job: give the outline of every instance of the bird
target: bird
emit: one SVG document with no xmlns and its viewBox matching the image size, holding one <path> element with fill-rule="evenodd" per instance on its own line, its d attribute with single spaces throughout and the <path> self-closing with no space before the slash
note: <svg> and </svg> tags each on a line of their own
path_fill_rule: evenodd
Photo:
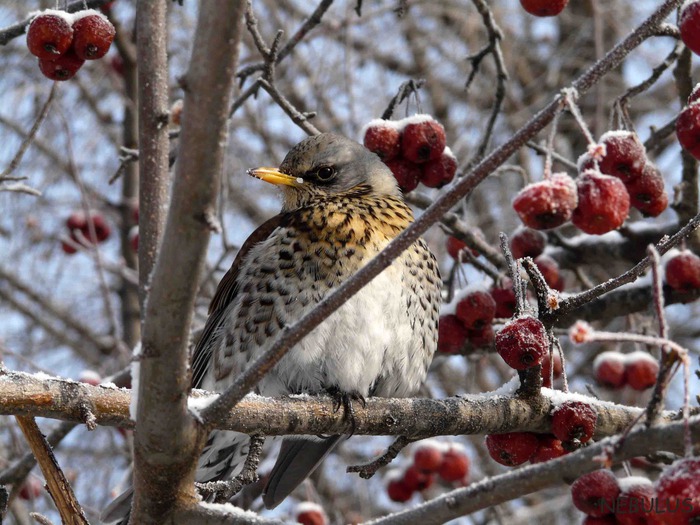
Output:
<svg viewBox="0 0 700 525">
<path fill-rule="evenodd" d="M 323 133 L 306 138 L 292 148 L 278 168 L 265 167 L 248 170 L 249 175 L 282 188 L 282 211 L 258 227 L 243 244 L 229 270 L 223 276 L 210 304 L 208 318 L 192 355 L 192 387 L 223 392 L 245 368 L 269 348 L 283 329 L 301 318 L 375 256 L 413 222 L 413 214 L 389 168 L 376 155 L 357 142 L 335 133 Z M 436 259 L 423 239 L 418 239 L 385 269 L 292 348 L 257 385 L 255 393 L 271 397 L 295 394 L 332 394 L 351 410 L 352 401 L 369 397 L 408 397 L 414 395 L 423 383 L 437 345 L 442 283 Z M 263 491 L 263 504 L 273 509 L 301 484 L 344 437 L 336 436 L 291 436 L 283 438 L 279 453 Z M 213 430 L 199 459 L 196 477 L 197 482 L 229 480 L 240 472 L 248 451 L 248 436 L 233 431 Z"/>
</svg>

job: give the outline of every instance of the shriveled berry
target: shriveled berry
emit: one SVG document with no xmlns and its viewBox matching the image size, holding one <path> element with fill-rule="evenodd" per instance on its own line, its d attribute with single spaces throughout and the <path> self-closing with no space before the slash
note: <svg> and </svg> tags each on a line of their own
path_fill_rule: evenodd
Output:
<svg viewBox="0 0 700 525">
<path fill-rule="evenodd" d="M 524 10 L 535 16 L 542 17 L 550 17 L 555 16 L 561 13 L 568 3 L 568 0 L 519 0 Z"/>
<path fill-rule="evenodd" d="M 700 457 L 688 457 L 676 461 L 664 470 L 654 484 L 659 510 L 663 517 L 665 525 L 690 525 L 695 523 L 700 513 Z"/>
<path fill-rule="evenodd" d="M 645 352 L 641 351 L 637 351 L 632 353 L 625 355 L 625 371 L 626 381 L 633 389 L 641 391 L 652 387 L 656 382 L 659 369 L 659 364 L 652 356 Z"/>
<path fill-rule="evenodd" d="M 576 185 L 570 177 L 563 173 L 555 173 L 548 179 L 528 185 L 519 192 L 511 204 L 523 223 L 531 228 L 539 230 L 555 228 L 570 220 L 573 211 L 577 204 L 577 198 Z"/>
<path fill-rule="evenodd" d="M 422 174 L 420 166 L 404 158 L 399 157 L 386 162 L 386 164 L 390 169 L 396 179 L 399 186 L 403 193 L 408 193 L 413 190 L 418 186 Z"/>
<path fill-rule="evenodd" d="M 101 58 L 107 53 L 114 39 L 115 33 L 115 28 L 105 15 L 93 10 L 85 10 L 75 14 L 75 20 L 73 24 L 74 37 L 73 38 L 73 48 L 77 56 L 84 60 L 93 60 Z"/>
<path fill-rule="evenodd" d="M 595 357 L 593 364 L 593 370 L 596 381 L 604 386 L 611 388 L 620 388 L 626 383 L 625 360 L 624 355 L 616 351 L 606 351 Z"/>
<path fill-rule="evenodd" d="M 442 353 L 451 354 L 459 352 L 463 347 L 467 337 L 467 330 L 456 315 L 448 314 L 440 317 L 439 324 L 438 351 Z"/>
<path fill-rule="evenodd" d="M 437 472 L 443 460 L 443 452 L 444 448 L 442 444 L 433 440 L 426 440 L 422 442 L 415 448 L 413 456 L 414 467 L 421 471 L 430 473 Z"/>
<path fill-rule="evenodd" d="M 52 60 L 67 52 L 70 47 L 73 40 L 73 31 L 70 21 L 70 15 L 60 11 L 46 10 L 35 17 L 30 24 L 27 31 L 27 45 L 31 53 L 41 59 L 48 60 Z"/>
<path fill-rule="evenodd" d="M 456 315 L 462 322 L 465 328 L 473 330 L 481 330 L 492 321 L 495 315 L 496 307 L 496 302 L 486 289 L 476 288 L 467 288 L 461 295 L 456 307 Z"/>
<path fill-rule="evenodd" d="M 534 261 L 549 287 L 558 291 L 564 291 L 564 282 L 558 263 L 548 255 L 543 254 L 537 257 Z"/>
<path fill-rule="evenodd" d="M 597 416 L 596 412 L 591 405 L 578 401 L 568 401 L 555 408 L 552 414 L 552 433 L 559 439 L 564 442 L 570 442 L 577 440 L 582 443 L 589 441 L 593 435 L 596 425 Z"/>
<path fill-rule="evenodd" d="M 621 493 L 616 502 L 615 516 L 619 525 L 662 525 L 661 515 L 657 514 L 655 509 L 656 503 L 656 494 L 653 485 L 649 479 L 637 476 L 631 476 L 618 480 L 621 489 Z"/>
<path fill-rule="evenodd" d="M 436 121 L 429 115 L 415 115 L 405 120 L 406 122 L 402 135 L 401 142 L 401 150 L 404 158 L 416 163 L 421 163 L 439 159 L 445 149 L 446 141 L 445 131 L 442 125 Z"/>
<path fill-rule="evenodd" d="M 375 153 L 385 162 L 395 158 L 400 154 L 401 148 L 401 134 L 395 122 L 379 119 L 374 119 L 366 125 L 362 134 L 364 146 L 371 151 Z"/>
<path fill-rule="evenodd" d="M 538 434 L 538 448 L 530 459 L 530 463 L 540 463 L 563 456 L 568 452 L 563 448 L 561 440 L 550 434 Z"/>
<path fill-rule="evenodd" d="M 665 266 L 665 279 L 667 284 L 675 290 L 687 292 L 700 288 L 700 257 L 688 250 L 684 250 L 677 255 L 668 260 Z"/>
<path fill-rule="evenodd" d="M 668 202 L 668 196 L 664 188 L 664 182 L 660 172 L 652 163 L 647 163 L 644 168 L 642 173 L 639 177 L 628 183 L 626 185 L 630 198 L 630 204 L 641 211 L 644 215 L 653 217 L 657 216 L 666 209 Z"/>
<path fill-rule="evenodd" d="M 599 138 L 599 143 L 605 145 L 605 154 L 599 162 L 600 171 L 604 174 L 616 177 L 626 183 L 630 182 L 640 176 L 647 161 L 646 151 L 637 134 L 629 131 L 622 130 L 606 132 Z"/>
<path fill-rule="evenodd" d="M 695 103 L 683 108 L 679 114 L 676 121 L 676 134 L 679 142 L 686 151 L 696 159 L 700 159 L 700 104 Z"/>
<path fill-rule="evenodd" d="M 72 50 L 68 50 L 67 52 L 52 59 L 39 59 L 39 68 L 43 75 L 50 79 L 57 81 L 65 81 L 71 79 L 84 64 L 84 60 L 78 58 Z"/>
<path fill-rule="evenodd" d="M 624 222 L 628 215 L 630 204 L 630 199 L 626 187 L 619 178 L 606 175 L 588 169 L 579 178 L 577 182 L 578 194 L 578 206 L 574 211 L 572 217 L 573 224 L 586 233 L 600 235 L 619 228 Z"/>
<path fill-rule="evenodd" d="M 620 488 L 616 478 L 610 470 L 600 469 L 580 476 L 571 486 L 572 501 L 577 508 L 590 516 L 599 517 L 611 514 L 616 499 L 620 493 Z"/>
<path fill-rule="evenodd" d="M 542 232 L 531 228 L 523 227 L 519 227 L 510 238 L 510 248 L 514 258 L 530 257 L 535 258 L 542 254 L 545 248 L 547 240 L 546 235 Z"/>
<path fill-rule="evenodd" d="M 524 370 L 540 364 L 549 349 L 549 343 L 544 325 L 536 318 L 529 316 L 525 316 L 507 322 L 501 330 L 495 336 L 495 346 L 497 351 L 508 365 L 517 370 Z"/>
<path fill-rule="evenodd" d="M 697 30 L 700 26 L 700 2 L 696 1 L 690 1 L 683 4 L 679 19 L 679 26 L 681 38 L 687 47 L 696 54 L 700 54 L 700 31 Z"/>
<path fill-rule="evenodd" d="M 496 284 L 491 288 L 490 292 L 496 303 L 496 308 L 495 317 L 500 318 L 508 318 L 514 315 L 517 301 L 513 286 L 512 280 L 509 278 L 504 278 L 500 283 Z"/>
<path fill-rule="evenodd" d="M 426 187 L 435 188 L 440 188 L 452 181 L 456 173 L 457 167 L 457 161 L 450 149 L 446 147 L 440 157 L 435 160 L 430 160 L 422 165 L 423 171 L 421 181 Z"/>
<path fill-rule="evenodd" d="M 506 466 L 518 466 L 528 461 L 536 452 L 539 442 L 536 434 L 529 432 L 510 432 L 512 433 L 494 434 L 487 435 L 485 443 L 490 456 L 497 462 Z"/>
<path fill-rule="evenodd" d="M 438 474 L 444 481 L 451 482 L 465 479 L 468 475 L 470 462 L 466 453 L 458 447 L 452 447 L 443 453 L 443 460 L 438 470 Z"/>
</svg>

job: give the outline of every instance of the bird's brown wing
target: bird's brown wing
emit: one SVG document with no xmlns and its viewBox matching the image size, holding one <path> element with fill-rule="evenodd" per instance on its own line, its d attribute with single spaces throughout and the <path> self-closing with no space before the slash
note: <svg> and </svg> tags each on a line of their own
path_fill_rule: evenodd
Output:
<svg viewBox="0 0 700 525">
<path fill-rule="evenodd" d="M 233 300 L 237 292 L 237 283 L 239 271 L 249 252 L 255 245 L 263 241 L 279 226 L 284 222 L 286 214 L 278 214 L 265 222 L 254 231 L 246 240 L 238 252 L 231 267 L 226 273 L 220 282 L 209 306 L 209 315 L 201 336 L 192 354 L 192 388 L 199 388 L 209 365 L 212 350 L 211 345 L 212 337 L 218 327 L 228 306 Z"/>
</svg>

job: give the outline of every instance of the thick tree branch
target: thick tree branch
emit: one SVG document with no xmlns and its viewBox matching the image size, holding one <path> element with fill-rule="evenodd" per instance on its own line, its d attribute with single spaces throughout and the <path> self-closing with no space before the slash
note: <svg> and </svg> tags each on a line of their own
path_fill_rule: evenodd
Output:
<svg viewBox="0 0 700 525">
<path fill-rule="evenodd" d="M 360 435 L 403 435 L 415 440 L 437 435 L 471 435 L 515 431 L 547 432 L 550 428 L 549 419 L 552 403 L 547 396 L 550 391 L 544 388 L 542 396 L 524 399 L 507 394 L 498 395 L 494 393 L 455 397 L 441 400 L 368 398 L 366 406 L 354 405 L 354 433 Z M 16 372 L 7 372 L 0 376 L 0 414 L 44 417 L 83 422 L 86 410 L 90 410 L 98 424 L 130 428 L 134 424 L 129 418 L 130 391 L 123 389 L 91 385 L 63 379 L 40 379 L 33 375 Z M 341 411 L 335 410 L 334 401 L 331 397 L 296 396 L 280 398 L 249 396 L 215 423 L 216 428 L 234 430 L 249 434 L 278 435 L 304 434 L 309 435 L 350 433 L 353 427 Z M 598 415 L 596 430 L 598 438 L 622 432 L 645 410 L 591 399 L 590 403 L 596 408 Z M 193 390 L 189 403 L 191 410 L 197 412 L 217 395 Z M 665 412 L 661 421 L 667 422 L 676 417 L 675 412 Z"/>
<path fill-rule="evenodd" d="M 205 435 L 203 430 L 187 411 L 187 392 L 190 384 L 188 350 L 189 330 L 213 220 L 216 216 L 216 199 L 223 163 L 227 116 L 241 36 L 244 1 L 208 2 L 201 4 L 189 70 L 181 82 L 185 91 L 180 149 L 187 154 L 180 155 L 173 184 L 172 197 L 160 251 L 154 268 L 145 312 L 141 354 L 137 425 L 139 431 L 135 433 L 134 522 L 141 524 L 162 523 L 175 506 L 194 503 L 194 472 Z M 167 25 L 165 15 L 166 2 L 139 2 L 139 19 L 150 18 L 142 27 L 152 26 L 145 38 L 164 38 Z M 141 178 L 168 178 L 166 119 L 156 129 L 164 142 L 154 146 L 153 172 L 149 173 L 141 164 Z M 141 57 L 141 64 L 153 83 L 158 83 L 159 97 L 167 96 L 168 88 L 165 64 L 160 62 L 166 49 L 158 47 L 152 58 L 160 67 L 154 71 Z M 148 117 L 157 120 L 168 116 L 157 111 Z M 140 161 L 146 155 L 143 142 L 139 147 Z M 143 116 L 142 112 L 141 136 L 144 140 Z M 148 104 L 142 97 L 139 104 Z"/>
</svg>

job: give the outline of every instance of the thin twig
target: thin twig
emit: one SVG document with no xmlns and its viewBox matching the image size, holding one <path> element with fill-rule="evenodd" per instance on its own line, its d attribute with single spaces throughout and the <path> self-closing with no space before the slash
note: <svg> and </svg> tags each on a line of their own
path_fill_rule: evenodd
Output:
<svg viewBox="0 0 700 525">
<path fill-rule="evenodd" d="M 358 473 L 361 478 L 365 479 L 369 479 L 374 476 L 379 469 L 391 463 L 406 446 L 415 441 L 404 436 L 399 436 L 392 444 L 383 455 L 367 464 L 350 466 L 346 467 L 346 472 L 351 473 Z"/>
</svg>

